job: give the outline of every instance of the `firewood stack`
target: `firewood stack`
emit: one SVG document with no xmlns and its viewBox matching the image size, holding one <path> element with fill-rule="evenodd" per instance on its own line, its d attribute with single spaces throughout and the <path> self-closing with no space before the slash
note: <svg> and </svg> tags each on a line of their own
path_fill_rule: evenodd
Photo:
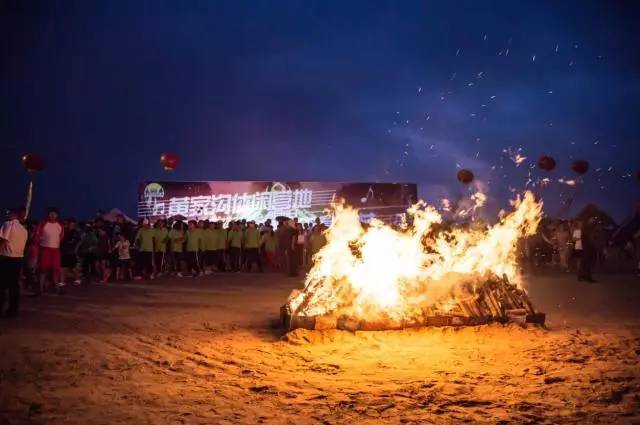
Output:
<svg viewBox="0 0 640 425">
<path fill-rule="evenodd" d="M 340 329 L 352 331 L 361 330 L 387 330 L 411 328 L 429 326 L 470 326 L 486 324 L 494 322 L 503 323 L 511 322 L 522 324 L 529 323 L 543 325 L 546 317 L 544 313 L 536 312 L 526 292 L 518 288 L 509 282 L 506 276 L 500 278 L 496 276 L 490 278 L 476 290 L 475 294 L 457 302 L 453 307 L 446 310 L 432 306 L 422 309 L 421 317 L 411 320 L 396 321 L 389 319 L 378 319 L 374 321 L 342 314 L 331 314 L 320 316 L 306 316 L 296 311 L 292 311 L 289 302 L 281 307 L 281 322 L 284 329 L 288 331 L 300 328 L 313 330 L 332 329 Z M 288 299 L 292 299 L 300 291 L 294 290 Z"/>
</svg>

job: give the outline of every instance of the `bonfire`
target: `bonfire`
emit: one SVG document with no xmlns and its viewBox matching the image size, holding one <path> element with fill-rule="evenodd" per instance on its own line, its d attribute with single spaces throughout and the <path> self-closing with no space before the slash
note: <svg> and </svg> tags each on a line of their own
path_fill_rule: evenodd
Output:
<svg viewBox="0 0 640 425">
<path fill-rule="evenodd" d="M 375 219 L 366 226 L 360 222 L 357 210 L 345 205 L 333 205 L 333 223 L 326 232 L 327 244 L 314 256 L 314 265 L 306 276 L 304 290 L 294 290 L 281 310 L 283 326 L 290 330 L 297 328 L 320 329 L 335 328 L 353 330 L 399 329 L 409 327 L 432 326 L 476 325 L 497 321 L 544 323 L 544 314 L 536 312 L 521 284 L 517 261 L 517 243 L 523 238 L 534 234 L 540 221 L 542 206 L 529 191 L 511 202 L 512 212 L 501 212 L 496 225 L 448 225 L 435 208 L 420 202 L 408 209 L 408 224 L 395 228 Z"/>
</svg>

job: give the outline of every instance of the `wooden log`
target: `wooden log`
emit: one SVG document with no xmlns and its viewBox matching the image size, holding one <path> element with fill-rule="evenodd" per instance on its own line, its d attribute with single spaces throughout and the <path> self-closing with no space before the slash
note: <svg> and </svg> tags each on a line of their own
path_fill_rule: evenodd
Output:
<svg viewBox="0 0 640 425">
<path fill-rule="evenodd" d="M 301 328 L 311 330 L 315 330 L 315 326 L 316 318 L 315 316 L 305 316 L 292 315 L 290 318 L 290 323 L 289 330 Z"/>
<path fill-rule="evenodd" d="M 546 315 L 547 314 L 538 312 L 539 313 L 530 314 L 526 316 L 526 323 L 530 323 L 540 325 L 545 325 Z"/>
<path fill-rule="evenodd" d="M 314 330 L 320 330 L 337 329 L 337 316 L 327 315 L 325 316 L 316 316 L 314 324 Z"/>
<path fill-rule="evenodd" d="M 453 317 L 449 316 L 440 315 L 438 316 L 433 316 L 427 317 L 426 324 L 429 326 L 451 326 L 452 318 Z"/>
<path fill-rule="evenodd" d="M 360 329 L 360 320 L 350 317 L 344 316 L 340 316 L 337 321 L 337 329 L 345 330 L 353 332 Z"/>
</svg>

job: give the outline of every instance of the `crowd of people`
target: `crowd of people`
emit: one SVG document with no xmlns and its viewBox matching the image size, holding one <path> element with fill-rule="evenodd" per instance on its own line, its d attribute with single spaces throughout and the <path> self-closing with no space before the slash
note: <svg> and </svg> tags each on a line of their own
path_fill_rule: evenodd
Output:
<svg viewBox="0 0 640 425">
<path fill-rule="evenodd" d="M 51 207 L 42 221 L 24 223 L 24 209 L 13 209 L 0 229 L 0 313 L 9 294 L 7 316 L 17 316 L 20 286 L 37 296 L 47 291 L 62 293 L 65 286 L 144 279 L 151 280 L 161 276 L 196 277 L 222 272 L 278 271 L 292 277 L 311 267 L 314 255 L 326 244 L 325 227 L 317 218 L 314 223 L 299 223 L 297 219 L 281 218 L 275 227 L 271 220 L 260 223 L 244 220 L 232 221 L 228 223 L 190 220 L 160 219 L 153 223 L 143 218 L 137 224 L 119 213 L 112 223 L 99 215 L 92 221 L 78 222 L 74 219 L 61 220 L 57 209 Z M 544 219 L 535 235 L 523 240 L 519 250 L 524 268 L 536 269 L 551 266 L 566 272 L 575 272 L 579 281 L 594 282 L 592 271 L 597 264 L 600 271 L 607 271 L 617 257 L 633 261 L 636 272 L 640 272 L 640 231 L 636 231 L 624 245 L 614 243 L 613 233 L 595 217 L 584 220 L 560 220 Z"/>
<path fill-rule="evenodd" d="M 275 227 L 271 220 L 260 223 L 244 220 L 232 221 L 225 226 L 223 222 L 170 220 L 160 219 L 153 223 L 145 218 L 136 224 L 127 220 L 124 215 L 117 215 L 112 223 L 99 216 L 89 222 L 80 223 L 74 219 L 61 220 L 57 209 L 51 208 L 42 222 L 27 224 L 23 221 L 24 209 L 13 210 L 1 230 L 0 271 L 7 290 L 2 290 L 0 306 L 4 305 L 5 292 L 9 293 L 9 316 L 17 315 L 20 286 L 37 296 L 47 291 L 62 293 L 66 285 L 78 285 L 143 279 L 152 280 L 161 276 L 198 277 L 219 272 L 281 272 L 293 277 L 297 276 L 300 270 L 309 268 L 314 254 L 326 243 L 325 227 L 318 219 L 313 223 L 299 223 L 297 219 L 281 219 Z"/>
<path fill-rule="evenodd" d="M 531 268 L 535 269 L 547 267 L 555 267 L 567 273 L 576 272 L 578 281 L 594 282 L 592 273 L 595 267 L 601 272 L 607 272 L 615 270 L 624 271 L 624 264 L 633 264 L 636 273 L 640 273 L 640 230 L 636 230 L 631 237 L 624 240 L 616 240 L 616 234 L 615 229 L 609 228 L 595 216 L 584 220 L 543 220 L 536 234 L 523 241 L 522 253 L 526 264 Z"/>
</svg>

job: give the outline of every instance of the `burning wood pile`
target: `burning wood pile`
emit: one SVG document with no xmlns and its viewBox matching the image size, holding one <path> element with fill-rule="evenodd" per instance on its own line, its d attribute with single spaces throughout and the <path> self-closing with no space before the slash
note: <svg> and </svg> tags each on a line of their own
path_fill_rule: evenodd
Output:
<svg viewBox="0 0 640 425">
<path fill-rule="evenodd" d="M 294 291 L 281 310 L 283 328 L 367 330 L 398 329 L 411 327 L 477 325 L 493 322 L 544 323 L 544 314 L 536 312 L 523 288 L 517 283 L 518 273 L 516 248 L 519 239 L 535 233 L 541 216 L 541 204 L 528 192 L 513 202 L 514 212 L 500 214 L 498 223 L 492 226 L 445 226 L 437 210 L 420 202 L 408 210 L 413 225 L 398 230 L 375 220 L 366 228 L 360 223 L 357 211 L 341 205 L 335 206 L 332 226 L 326 231 L 327 243 L 314 258 L 314 265 L 306 277 L 305 288 L 301 291 Z"/>
<path fill-rule="evenodd" d="M 521 324 L 528 323 L 543 325 L 545 321 L 545 314 L 536 311 L 525 291 L 510 283 L 505 275 L 501 278 L 494 276 L 485 281 L 475 295 L 461 299 L 443 307 L 436 307 L 432 306 L 423 308 L 420 313 L 409 319 L 395 320 L 389 317 L 370 319 L 358 317 L 347 313 L 343 314 L 334 313 L 325 315 L 309 316 L 300 313 L 305 307 L 304 301 L 294 310 L 290 301 L 295 299 L 302 293 L 296 289 L 292 292 L 287 303 L 281 307 L 281 319 L 282 327 L 288 331 L 300 328 L 313 330 L 338 329 L 351 331 L 362 330 L 388 330 L 430 326 L 470 326 L 486 324 L 494 322 L 501 323 L 513 322 Z"/>
</svg>

